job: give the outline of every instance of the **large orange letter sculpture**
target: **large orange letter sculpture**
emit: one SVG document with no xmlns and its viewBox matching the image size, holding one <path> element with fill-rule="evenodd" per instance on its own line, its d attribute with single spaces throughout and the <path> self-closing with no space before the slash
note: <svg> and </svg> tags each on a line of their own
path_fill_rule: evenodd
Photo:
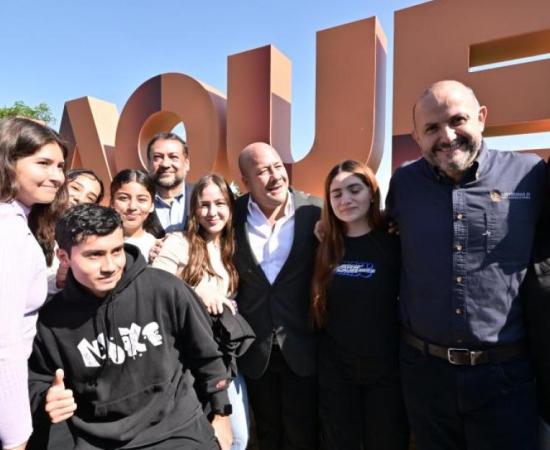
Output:
<svg viewBox="0 0 550 450">
<path fill-rule="evenodd" d="M 290 61 L 274 47 L 268 46 L 228 57 L 228 103 L 221 93 L 184 74 L 163 74 L 146 81 L 132 94 L 118 119 L 115 105 L 88 98 L 66 102 L 60 133 L 71 143 L 71 166 L 83 164 L 96 170 L 107 181 L 121 168 L 146 168 L 145 145 L 156 132 L 170 130 L 180 122 L 184 122 L 191 156 L 191 171 L 189 176 L 193 180 L 213 169 L 236 181 L 240 180 L 237 165 L 238 154 L 247 144 L 258 140 L 270 143 L 280 150 L 284 160 L 288 164 L 294 186 L 320 195 L 323 178 L 331 166 L 343 158 L 353 158 L 367 161 L 375 171 L 378 167 L 383 149 L 386 39 L 376 19 L 372 18 L 318 32 L 318 47 L 316 118 L 316 135 L 312 150 L 304 160 L 294 164 L 290 153 Z M 97 112 L 89 105 L 102 104 Z"/>
<path fill-rule="evenodd" d="M 372 18 L 321 31 L 317 35 L 316 97 L 316 114 L 315 137 L 311 151 L 300 162 L 294 162 L 290 149 L 290 118 L 291 114 L 290 61 L 272 47 L 265 47 L 229 57 L 228 84 L 228 156 L 232 179 L 239 180 L 237 160 L 240 151 L 249 143 L 256 141 L 268 142 L 278 149 L 286 163 L 291 163 L 289 170 L 293 185 L 307 192 L 321 194 L 323 179 L 333 165 L 345 158 L 366 161 L 376 172 L 382 156 L 384 140 L 386 38 L 376 19 Z"/>
<path fill-rule="evenodd" d="M 172 129 L 179 122 L 184 122 L 191 155 L 191 181 L 213 169 L 233 180 L 240 181 L 237 164 L 238 153 L 250 142 L 261 141 L 270 143 L 278 149 L 289 169 L 293 186 L 320 195 L 324 177 L 331 166 L 342 159 L 351 158 L 365 161 L 376 171 L 382 157 L 384 134 L 386 37 L 375 17 L 317 32 L 317 42 L 315 138 L 310 152 L 299 162 L 293 160 L 290 147 L 291 93 L 291 62 L 272 45 L 228 56 L 228 98 L 214 89 L 186 75 L 173 73 L 159 75 L 143 83 L 131 96 L 119 117 L 114 104 L 86 97 L 66 102 L 60 132 L 70 143 L 70 167 L 85 166 L 94 169 L 106 182 L 121 168 L 142 168 L 146 166 L 145 145 L 155 133 Z M 550 130 L 550 60 L 476 72 L 469 72 L 470 67 L 550 52 L 550 1 L 532 0 L 520 3 L 515 0 L 463 0 L 459 2 L 436 0 L 396 12 L 393 102 L 393 168 L 420 154 L 411 136 L 411 108 L 418 95 L 432 82 L 441 79 L 458 79 L 473 87 L 481 101 L 490 108 L 486 136 Z"/>
<path fill-rule="evenodd" d="M 216 90 L 183 74 L 169 73 L 151 78 L 140 86 L 131 96 L 124 108 L 119 121 L 116 136 L 116 148 L 115 159 L 117 169 L 146 167 L 146 145 L 153 136 L 160 131 L 169 131 L 182 121 L 185 123 L 187 140 L 192 156 L 190 177 L 195 179 L 211 170 L 227 172 L 227 163 L 225 157 L 225 97 Z"/>
</svg>

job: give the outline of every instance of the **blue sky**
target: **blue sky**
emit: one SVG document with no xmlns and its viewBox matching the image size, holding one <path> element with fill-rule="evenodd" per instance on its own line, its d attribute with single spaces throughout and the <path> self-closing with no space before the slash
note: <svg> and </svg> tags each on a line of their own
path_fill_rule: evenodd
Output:
<svg viewBox="0 0 550 450">
<path fill-rule="evenodd" d="M 302 158 L 311 146 L 313 138 L 315 87 L 315 33 L 320 30 L 377 15 L 388 38 L 388 47 L 386 143 L 383 162 L 378 174 L 384 187 L 390 174 L 391 119 L 393 39 L 393 12 L 422 2 L 417 0 L 346 0 L 339 2 L 332 0 L 277 0 L 247 0 L 198 2 L 163 0 L 154 2 L 142 0 L 96 0 L 92 2 L 79 0 L 58 0 L 54 1 L 1 1 L 0 54 L 0 106 L 10 105 L 19 99 L 32 106 L 43 101 L 50 105 L 59 125 L 65 101 L 84 96 L 91 96 L 114 103 L 120 112 L 132 92 L 143 82 L 153 76 L 167 72 L 185 73 L 226 93 L 227 56 L 272 43 L 292 60 L 292 140 L 293 156 Z"/>
</svg>

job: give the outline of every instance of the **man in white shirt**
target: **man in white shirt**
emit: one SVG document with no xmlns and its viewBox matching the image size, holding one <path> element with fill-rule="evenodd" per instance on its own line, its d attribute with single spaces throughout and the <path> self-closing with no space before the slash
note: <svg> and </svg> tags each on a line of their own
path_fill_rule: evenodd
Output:
<svg viewBox="0 0 550 450">
<path fill-rule="evenodd" d="M 238 361 L 240 369 L 246 377 L 250 400 L 256 419 L 258 439 L 261 449 L 318 449 L 316 357 L 316 337 L 309 324 L 308 315 L 310 288 L 316 245 L 313 228 L 320 215 L 320 200 L 289 188 L 288 176 L 282 160 L 274 148 L 264 143 L 255 143 L 246 147 L 240 154 L 239 165 L 243 181 L 250 194 L 238 198 L 235 214 L 237 247 L 235 262 L 240 278 L 237 300 L 239 311 L 251 325 L 257 337 L 255 343 Z"/>
</svg>

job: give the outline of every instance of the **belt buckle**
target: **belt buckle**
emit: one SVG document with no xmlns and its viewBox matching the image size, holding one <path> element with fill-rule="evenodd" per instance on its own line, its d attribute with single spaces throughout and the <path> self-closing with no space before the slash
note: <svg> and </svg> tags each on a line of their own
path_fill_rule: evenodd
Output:
<svg viewBox="0 0 550 450">
<path fill-rule="evenodd" d="M 469 349 L 463 348 L 448 348 L 447 351 L 447 358 L 448 362 L 454 365 L 463 365 L 455 359 L 453 355 L 454 353 L 467 354 L 469 358 L 470 362 L 470 365 L 474 365 L 472 355 L 473 351 L 472 353 Z"/>
</svg>

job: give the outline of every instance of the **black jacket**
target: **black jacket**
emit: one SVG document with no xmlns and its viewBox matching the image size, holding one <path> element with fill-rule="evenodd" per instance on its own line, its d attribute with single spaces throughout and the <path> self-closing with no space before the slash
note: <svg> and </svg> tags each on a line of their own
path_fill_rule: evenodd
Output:
<svg viewBox="0 0 550 450">
<path fill-rule="evenodd" d="M 261 267 L 255 259 L 250 246 L 246 230 L 248 195 L 244 195 L 237 200 L 235 218 L 237 248 L 234 260 L 239 276 L 239 291 L 236 299 L 239 311 L 251 326 L 256 335 L 256 340 L 245 354 L 238 359 L 239 369 L 249 378 L 259 378 L 266 370 L 269 361 L 274 335 L 289 366 L 298 376 L 309 376 L 316 372 L 317 335 L 313 332 L 308 316 L 312 275 L 317 241 L 313 233 L 314 225 L 320 219 L 321 200 L 301 192 L 293 191 L 295 208 L 294 238 L 290 254 L 273 284 L 270 284 Z"/>
<path fill-rule="evenodd" d="M 225 390 L 229 375 L 212 335 L 211 325 L 193 292 L 180 280 L 166 272 L 148 267 L 136 247 L 126 246 L 126 265 L 123 277 L 112 292 L 103 300 L 95 297 L 69 274 L 65 289 L 54 297 L 40 312 L 33 352 L 31 356 L 29 378 L 32 408 L 38 422 L 44 418 L 44 394 L 50 386 L 57 368 L 65 369 L 65 386 L 73 390 L 77 409 L 69 424 L 76 439 L 76 449 L 115 448 L 128 448 L 155 443 L 180 433 L 203 413 L 195 392 L 190 370 L 195 378 L 195 386 L 201 396 L 209 398 L 212 409 L 219 410 L 229 403 Z"/>
<path fill-rule="evenodd" d="M 522 285 L 522 296 L 525 301 L 526 320 L 530 347 L 537 380 L 537 399 L 540 416 L 550 425 L 550 189 L 548 189 L 544 213 L 537 230 L 533 252 L 533 260 Z"/>
<path fill-rule="evenodd" d="M 226 306 L 221 315 L 210 316 L 215 341 L 216 341 L 223 356 L 226 366 L 230 371 L 233 379 L 237 374 L 237 366 L 236 359 L 245 354 L 255 340 L 255 334 L 250 326 L 240 314 L 233 314 Z"/>
</svg>

